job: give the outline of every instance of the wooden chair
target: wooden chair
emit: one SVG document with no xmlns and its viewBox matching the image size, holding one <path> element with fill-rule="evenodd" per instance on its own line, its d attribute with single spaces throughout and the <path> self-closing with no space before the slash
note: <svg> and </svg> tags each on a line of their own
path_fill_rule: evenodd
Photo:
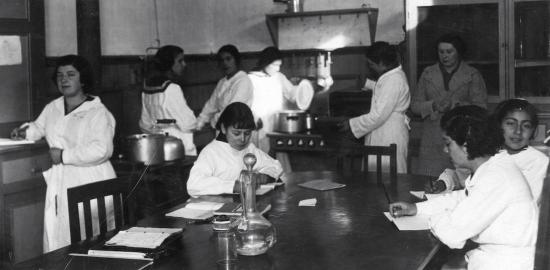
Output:
<svg viewBox="0 0 550 270">
<path fill-rule="evenodd" d="M 389 167 L 390 179 L 392 183 L 395 183 L 397 176 L 397 149 L 396 144 L 391 144 L 388 146 L 368 146 L 364 145 L 359 147 L 355 146 L 355 149 L 348 149 L 340 152 L 337 156 L 337 169 L 340 171 L 344 171 L 344 167 L 348 167 L 353 170 L 358 160 L 365 175 L 369 172 L 369 159 L 373 156 L 375 156 L 377 181 L 379 184 L 382 183 L 382 175 L 383 169 L 382 156 L 389 156 Z M 346 162 L 348 166 L 344 166 Z"/>
<path fill-rule="evenodd" d="M 132 208 L 133 204 L 128 197 L 130 177 L 121 177 L 92 183 L 68 189 L 67 191 L 69 218 L 70 227 L 71 243 L 81 241 L 81 232 L 79 210 L 79 203 L 83 204 L 85 235 L 87 240 L 93 237 L 92 213 L 90 201 L 96 199 L 97 203 L 99 223 L 99 235 L 104 235 L 108 230 L 107 226 L 106 201 L 105 196 L 113 196 L 114 219 L 115 223 L 115 230 L 134 224 Z"/>
<path fill-rule="evenodd" d="M 541 194 L 540 201 L 541 205 L 540 206 L 539 223 L 535 256 L 535 270 L 550 269 L 550 203 L 550 176 L 547 176 L 544 181 L 543 189 Z"/>
</svg>

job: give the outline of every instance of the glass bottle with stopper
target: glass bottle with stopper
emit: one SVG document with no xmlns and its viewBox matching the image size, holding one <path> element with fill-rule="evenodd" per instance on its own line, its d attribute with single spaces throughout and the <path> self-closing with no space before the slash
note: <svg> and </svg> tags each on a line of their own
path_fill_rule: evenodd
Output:
<svg viewBox="0 0 550 270">
<path fill-rule="evenodd" d="M 272 224 L 257 211 L 256 206 L 256 195 L 255 191 L 259 173 L 253 170 L 253 168 L 257 160 L 254 154 L 248 153 L 243 158 L 246 169 L 241 171 L 239 179 L 241 191 L 240 195 L 242 204 L 243 212 L 237 223 L 236 233 L 237 245 L 237 252 L 242 255 L 251 256 L 262 254 L 266 252 L 276 241 L 276 231 Z"/>
</svg>

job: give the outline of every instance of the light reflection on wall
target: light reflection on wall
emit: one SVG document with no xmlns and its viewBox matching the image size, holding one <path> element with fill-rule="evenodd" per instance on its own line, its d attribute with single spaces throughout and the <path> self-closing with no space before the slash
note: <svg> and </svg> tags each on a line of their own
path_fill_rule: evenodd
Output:
<svg viewBox="0 0 550 270">
<path fill-rule="evenodd" d="M 329 40 L 315 47 L 315 48 L 324 50 L 328 51 L 332 51 L 336 49 L 344 47 L 350 45 L 353 41 L 350 37 L 346 37 L 344 34 L 340 34 L 336 36 L 335 36 Z"/>
</svg>

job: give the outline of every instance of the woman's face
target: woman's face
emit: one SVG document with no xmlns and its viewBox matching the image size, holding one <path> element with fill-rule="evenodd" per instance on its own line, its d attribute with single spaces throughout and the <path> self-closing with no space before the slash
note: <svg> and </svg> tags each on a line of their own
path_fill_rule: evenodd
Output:
<svg viewBox="0 0 550 270">
<path fill-rule="evenodd" d="M 72 97 L 84 94 L 83 93 L 82 84 L 80 80 L 80 73 L 74 66 L 70 65 L 63 66 L 59 66 L 57 70 L 56 77 L 57 86 L 58 90 L 62 93 L 64 97 Z"/>
<path fill-rule="evenodd" d="M 282 64 L 282 60 L 275 60 L 264 68 L 264 72 L 271 76 L 275 75 L 276 73 L 280 71 L 280 68 Z"/>
<path fill-rule="evenodd" d="M 221 52 L 220 54 L 219 65 L 222 70 L 226 76 L 229 76 L 235 74 L 238 70 L 236 61 L 232 54 L 231 54 L 227 52 Z"/>
<path fill-rule="evenodd" d="M 502 119 L 501 124 L 502 129 L 505 142 L 505 147 L 510 154 L 517 153 L 527 146 L 534 132 L 536 127 L 533 126 L 532 120 L 530 116 L 526 111 L 517 110 L 508 114 Z"/>
<path fill-rule="evenodd" d="M 175 75 L 180 76 L 182 75 L 186 64 L 184 60 L 184 53 L 179 53 L 174 60 L 174 63 L 172 67 L 172 71 Z"/>
<path fill-rule="evenodd" d="M 443 151 L 448 154 L 455 168 L 467 168 L 468 160 L 467 151 L 465 146 L 462 146 L 458 144 L 450 137 L 443 133 L 444 147 Z"/>
<path fill-rule="evenodd" d="M 454 67 L 458 64 L 459 60 L 459 55 L 455 47 L 450 43 L 447 43 L 443 42 L 438 44 L 438 54 L 440 63 L 445 67 L 449 68 L 453 68 Z"/>
<path fill-rule="evenodd" d="M 237 129 L 231 126 L 227 128 L 226 128 L 222 124 L 221 129 L 222 133 L 225 135 L 228 143 L 231 147 L 239 151 L 244 149 L 249 145 L 251 137 L 252 131 L 251 129 Z"/>
</svg>

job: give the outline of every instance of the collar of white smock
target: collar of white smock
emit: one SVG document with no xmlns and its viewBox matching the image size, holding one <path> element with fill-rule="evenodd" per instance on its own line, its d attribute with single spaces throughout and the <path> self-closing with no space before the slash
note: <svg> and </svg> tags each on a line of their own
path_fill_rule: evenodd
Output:
<svg viewBox="0 0 550 270">
<path fill-rule="evenodd" d="M 389 76 L 394 73 L 401 72 L 402 72 L 402 67 L 400 64 L 399 66 L 395 68 L 390 70 L 383 74 L 379 77 L 378 81 L 382 80 L 386 77 Z"/>
<path fill-rule="evenodd" d="M 81 105 L 74 110 L 69 113 L 70 114 L 77 113 L 82 111 L 86 111 L 97 107 L 101 105 L 102 104 L 100 99 L 98 96 L 88 95 L 94 99 L 92 100 L 83 102 Z M 54 104 L 57 109 L 64 111 L 64 98 L 65 97 L 61 96 L 54 101 Z"/>
</svg>

